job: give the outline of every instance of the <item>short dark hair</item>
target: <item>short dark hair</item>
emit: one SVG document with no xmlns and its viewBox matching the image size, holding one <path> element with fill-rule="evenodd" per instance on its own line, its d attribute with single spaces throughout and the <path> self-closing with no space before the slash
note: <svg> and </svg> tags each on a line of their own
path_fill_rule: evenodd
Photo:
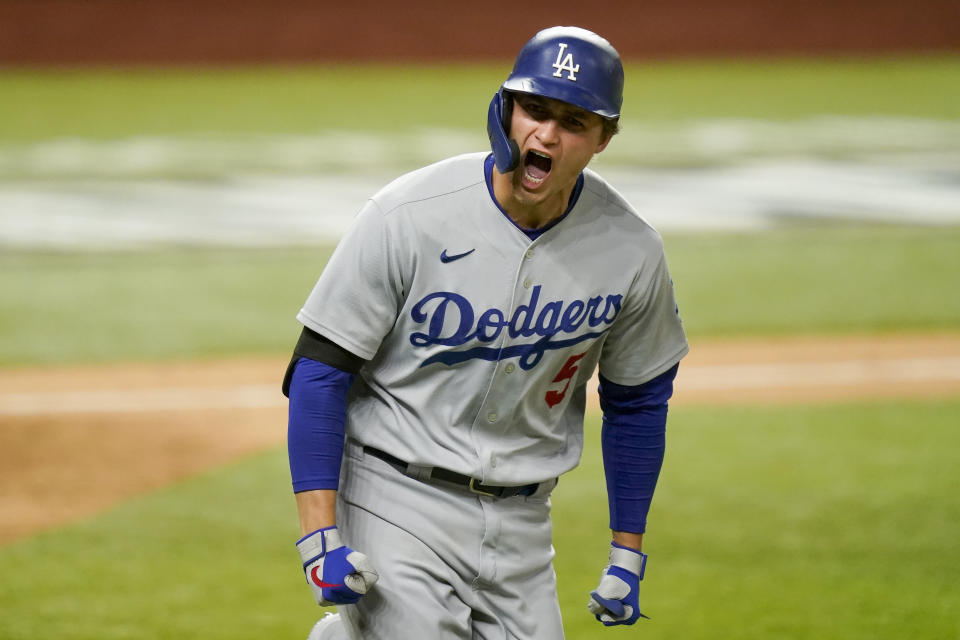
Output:
<svg viewBox="0 0 960 640">
<path fill-rule="evenodd" d="M 620 128 L 619 117 L 615 118 L 602 118 L 603 134 L 605 140 L 611 138 L 615 135 L 620 132 Z"/>
</svg>

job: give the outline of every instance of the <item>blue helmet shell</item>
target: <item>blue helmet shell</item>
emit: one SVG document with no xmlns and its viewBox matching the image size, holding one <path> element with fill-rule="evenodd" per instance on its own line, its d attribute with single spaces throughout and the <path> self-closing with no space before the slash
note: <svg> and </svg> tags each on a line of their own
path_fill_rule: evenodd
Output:
<svg viewBox="0 0 960 640">
<path fill-rule="evenodd" d="M 624 81 L 623 67 L 618 53 L 608 41 L 592 32 L 578 27 L 554 27 L 539 32 L 520 51 L 510 75 L 501 88 L 509 91 L 530 94 L 556 99 L 608 118 L 617 118 L 620 114 Z"/>
<path fill-rule="evenodd" d="M 512 105 L 509 93 L 514 92 L 541 96 L 562 101 L 607 118 L 614 119 L 620 116 L 624 78 L 623 67 L 618 53 L 608 41 L 593 32 L 577 27 L 559 26 L 542 30 L 526 43 L 518 55 L 512 71 L 491 102 L 488 112 L 487 129 L 498 170 L 503 173 L 513 170 L 519 163 L 519 151 L 515 142 L 508 137 Z"/>
</svg>

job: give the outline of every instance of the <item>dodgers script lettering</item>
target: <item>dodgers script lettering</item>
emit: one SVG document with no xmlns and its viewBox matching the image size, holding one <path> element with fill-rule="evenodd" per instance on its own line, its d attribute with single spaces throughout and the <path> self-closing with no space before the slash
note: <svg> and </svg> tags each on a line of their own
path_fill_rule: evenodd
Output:
<svg viewBox="0 0 960 640">
<path fill-rule="evenodd" d="M 473 342 L 480 344 L 463 350 L 449 350 L 434 355 L 426 359 L 421 366 L 437 363 L 452 365 L 472 359 L 494 360 L 518 357 L 521 368 L 528 370 L 536 366 L 548 350 L 561 349 L 602 336 L 620 312 L 623 295 L 611 294 L 592 297 L 585 301 L 575 300 L 568 303 L 563 300 L 554 300 L 541 304 L 540 297 L 542 286 L 538 285 L 532 288 L 530 298 L 516 308 L 511 316 L 498 308 L 490 308 L 478 314 L 469 300 L 460 294 L 444 291 L 427 294 L 411 308 L 411 317 L 415 323 L 426 325 L 426 331 L 410 333 L 410 343 L 416 347 L 428 347 L 434 345 L 457 347 Z M 510 338 L 537 338 L 529 343 L 511 345 L 504 348 L 479 346 L 497 340 L 505 330 Z M 595 330 L 576 334 L 584 327 Z"/>
</svg>

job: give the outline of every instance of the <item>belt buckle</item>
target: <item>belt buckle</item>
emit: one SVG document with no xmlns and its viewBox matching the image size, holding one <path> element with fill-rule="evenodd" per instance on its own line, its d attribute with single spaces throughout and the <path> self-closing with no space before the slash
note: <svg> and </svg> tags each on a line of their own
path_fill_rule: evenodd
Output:
<svg viewBox="0 0 960 640">
<path fill-rule="evenodd" d="M 470 491 L 476 494 L 491 497 L 499 497 L 499 494 L 488 491 L 480 488 L 480 483 L 477 482 L 476 478 L 471 478 L 468 486 Z"/>
</svg>

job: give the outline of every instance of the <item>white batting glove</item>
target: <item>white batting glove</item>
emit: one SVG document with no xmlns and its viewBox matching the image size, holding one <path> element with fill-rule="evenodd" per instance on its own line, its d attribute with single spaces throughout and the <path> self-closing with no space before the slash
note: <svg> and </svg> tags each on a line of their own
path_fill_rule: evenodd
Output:
<svg viewBox="0 0 960 640">
<path fill-rule="evenodd" d="M 647 555 L 641 552 L 617 545 L 613 543 L 610 550 L 609 563 L 602 573 L 598 587 L 591 594 L 588 609 L 601 622 L 606 626 L 623 625 L 633 625 L 639 617 L 648 618 L 639 611 L 639 583 L 643 577 L 646 565 Z"/>
<path fill-rule="evenodd" d="M 318 604 L 324 606 L 355 603 L 375 584 L 379 577 L 366 555 L 344 546 L 341 541 L 339 531 L 335 526 L 318 530 L 300 539 L 296 545 L 302 561 L 306 579 Z"/>
</svg>

